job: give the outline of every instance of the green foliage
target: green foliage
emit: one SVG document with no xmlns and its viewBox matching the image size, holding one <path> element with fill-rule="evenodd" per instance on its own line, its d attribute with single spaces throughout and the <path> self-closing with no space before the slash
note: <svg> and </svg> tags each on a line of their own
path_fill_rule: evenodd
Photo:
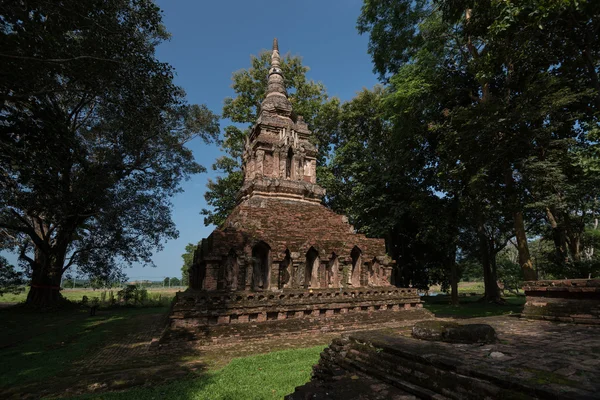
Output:
<svg viewBox="0 0 600 400">
<path fill-rule="evenodd" d="M 458 265 L 461 272 L 461 277 L 462 281 L 466 282 L 483 281 L 483 272 L 482 268 L 481 263 L 474 259 L 470 258 L 460 259 Z"/>
<path fill-rule="evenodd" d="M 25 277 L 23 272 L 16 270 L 14 266 L 10 265 L 4 257 L 0 256 L 0 297 L 7 293 L 15 295 L 20 293 L 25 290 Z"/>
<path fill-rule="evenodd" d="M 118 292 L 118 297 L 123 300 L 126 304 L 133 301 L 139 296 L 138 293 L 138 287 L 135 285 L 128 285 Z"/>
<path fill-rule="evenodd" d="M 181 283 L 184 287 L 189 285 L 189 270 L 193 263 L 194 252 L 197 246 L 192 243 L 188 243 L 185 248 L 185 253 L 181 255 L 183 260 L 183 264 L 181 268 L 182 274 L 182 279 Z"/>
<path fill-rule="evenodd" d="M 370 35 L 369 49 L 377 71 L 387 84 L 386 104 L 391 130 L 398 133 L 393 152 L 404 162 L 405 174 L 414 178 L 416 192 L 432 191 L 456 201 L 460 226 L 446 225 L 458 230 L 460 253 L 479 261 L 490 274 L 501 273 L 511 276 L 514 264 L 496 262 L 496 256 L 515 232 L 544 231 L 543 218 L 550 225 L 556 249 L 555 264 L 566 273 L 574 274 L 566 264 L 577 264 L 584 258 L 582 252 L 585 233 L 598 213 L 600 178 L 598 173 L 600 92 L 597 73 L 600 63 L 600 52 L 595 44 L 600 38 L 600 4 L 594 1 L 554 2 L 549 0 L 469 2 L 459 1 L 365 0 L 358 24 L 359 31 Z M 524 216 L 525 227 L 517 224 L 519 214 Z"/>
<path fill-rule="evenodd" d="M 511 245 L 509 245 L 499 253 L 497 259 L 497 279 L 503 284 L 505 292 L 509 291 L 514 293 L 518 293 L 519 289 L 523 287 L 522 283 L 524 280 L 522 271 L 518 263 L 518 253 L 515 247 Z"/>
<path fill-rule="evenodd" d="M 335 210 L 348 216 L 355 227 L 369 236 L 386 238 L 388 253 L 399 265 L 394 274 L 395 283 L 404 286 L 411 285 L 425 289 L 431 284 L 449 282 L 449 268 L 453 262 L 456 245 L 456 208 L 451 198 L 440 198 L 426 185 L 420 185 L 420 180 L 428 178 L 418 176 L 425 166 L 425 159 L 414 150 L 416 146 L 402 143 L 402 131 L 396 129 L 389 116 L 389 92 L 381 86 L 377 86 L 372 90 L 363 90 L 353 99 L 341 105 L 336 113 L 334 147 L 329 164 L 321 169 L 321 183 L 327 190 L 327 203 Z"/>
<path fill-rule="evenodd" d="M 136 262 L 151 264 L 152 251 L 161 247 L 163 241 L 178 236 L 171 216 L 171 197 L 181 191 L 180 181 L 202 170 L 185 144 L 197 136 L 208 142 L 218 137 L 218 118 L 204 106 L 186 104 L 184 91 L 173 84 L 173 67 L 156 59 L 155 47 L 168 37 L 163 25 L 160 9 L 151 0 L 95 2 L 68 0 L 59 4 L 52 2 L 3 2 L 0 34 L 2 81 L 0 88 L 2 123 L 0 127 L 0 173 L 5 181 L 0 187 L 0 227 L 5 233 L 0 246 L 19 252 L 21 260 L 31 269 L 33 282 L 41 289 L 32 292 L 30 301 L 39 305 L 57 300 L 57 290 L 49 293 L 41 288 L 57 286 L 64 271 L 74 264 L 82 274 L 108 282 L 120 281 L 123 276 L 119 265 Z"/>
<path fill-rule="evenodd" d="M 242 158 L 248 128 L 240 128 L 240 126 L 254 124 L 260 112 L 260 104 L 264 100 L 271 59 L 271 52 L 263 52 L 256 56 L 251 56 L 251 67 L 232 73 L 232 87 L 237 96 L 233 98 L 226 98 L 223 110 L 223 118 L 227 118 L 239 125 L 225 127 L 224 139 L 221 143 L 221 150 L 227 154 L 221 157 L 213 164 L 212 169 L 220 174 L 215 180 L 209 180 L 205 197 L 210 209 L 203 209 L 201 213 L 204 217 L 205 225 L 221 225 L 234 207 L 236 203 L 236 196 L 243 183 Z M 307 79 L 306 74 L 309 68 L 303 65 L 300 57 L 287 55 L 282 57 L 281 65 L 289 98 L 296 115 L 302 115 L 314 133 L 312 139 L 318 146 L 320 151 L 318 162 L 321 166 L 329 149 L 329 118 L 336 110 L 337 99 L 328 99 L 325 88 L 322 84 Z"/>
</svg>

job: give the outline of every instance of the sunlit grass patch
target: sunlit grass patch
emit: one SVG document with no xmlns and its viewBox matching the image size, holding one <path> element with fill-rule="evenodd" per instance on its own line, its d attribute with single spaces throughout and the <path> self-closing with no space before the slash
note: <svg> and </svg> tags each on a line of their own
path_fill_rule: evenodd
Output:
<svg viewBox="0 0 600 400">
<path fill-rule="evenodd" d="M 210 371 L 198 378 L 182 380 L 167 384 L 148 388 L 139 388 L 117 393 L 111 393 L 83 396 L 78 399 L 118 400 L 141 399 L 145 400 L 158 399 L 223 400 L 228 399 L 281 399 L 287 394 L 293 392 L 295 387 L 303 384 L 309 380 L 313 365 L 317 363 L 323 346 L 308 348 L 287 350 L 235 359 L 223 368 L 215 371 Z"/>
</svg>

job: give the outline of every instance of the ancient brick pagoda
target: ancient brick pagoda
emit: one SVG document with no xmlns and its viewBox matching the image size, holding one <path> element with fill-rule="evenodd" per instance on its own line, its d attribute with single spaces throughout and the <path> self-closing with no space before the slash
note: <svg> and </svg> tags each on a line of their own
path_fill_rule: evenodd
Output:
<svg viewBox="0 0 600 400">
<path fill-rule="evenodd" d="M 172 329 L 276 320 L 305 319 L 325 319 L 341 314 L 390 310 L 394 311 L 420 309 L 421 305 L 415 289 L 401 289 L 391 286 L 392 261 L 386 254 L 384 240 L 369 238 L 356 233 L 346 217 L 337 214 L 320 204 L 326 191 L 316 183 L 316 166 L 317 148 L 310 141 L 311 132 L 301 116 L 295 114 L 286 92 L 277 43 L 275 38 L 268 78 L 268 89 L 258 117 L 247 140 L 243 157 L 244 183 L 238 195 L 238 204 L 222 226 L 201 242 L 195 252 L 193 264 L 189 272 L 191 288 L 177 295 L 171 315 Z"/>
</svg>

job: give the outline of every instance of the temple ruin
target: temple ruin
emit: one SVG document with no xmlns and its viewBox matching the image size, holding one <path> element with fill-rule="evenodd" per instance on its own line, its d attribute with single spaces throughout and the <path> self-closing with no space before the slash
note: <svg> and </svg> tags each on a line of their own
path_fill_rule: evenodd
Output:
<svg viewBox="0 0 600 400">
<path fill-rule="evenodd" d="M 171 315 L 171 327 L 187 329 L 202 326 L 308 318 L 320 319 L 351 313 L 422 309 L 416 289 L 394 287 L 391 282 L 393 261 L 386 254 L 384 239 L 369 238 L 357 233 L 346 217 L 335 213 L 320 203 L 326 191 L 316 183 L 317 148 L 311 141 L 311 132 L 301 116 L 296 114 L 288 97 L 280 64 L 278 44 L 274 39 L 266 96 L 262 103 L 259 115 L 246 142 L 243 158 L 244 183 L 238 194 L 237 205 L 223 225 L 214 230 L 208 238 L 203 239 L 195 251 L 193 265 L 189 271 L 190 289 L 177 295 Z"/>
</svg>

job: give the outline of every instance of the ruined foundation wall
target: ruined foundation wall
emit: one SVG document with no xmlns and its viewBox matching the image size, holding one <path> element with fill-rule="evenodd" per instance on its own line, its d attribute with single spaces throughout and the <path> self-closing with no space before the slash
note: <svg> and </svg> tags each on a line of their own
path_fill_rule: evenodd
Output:
<svg viewBox="0 0 600 400">
<path fill-rule="evenodd" d="M 526 303 L 522 314 L 523 318 L 540 319 L 589 324 L 600 324 L 600 279 L 574 279 L 572 280 L 547 280 L 526 282 L 524 286 L 526 297 Z"/>
</svg>

